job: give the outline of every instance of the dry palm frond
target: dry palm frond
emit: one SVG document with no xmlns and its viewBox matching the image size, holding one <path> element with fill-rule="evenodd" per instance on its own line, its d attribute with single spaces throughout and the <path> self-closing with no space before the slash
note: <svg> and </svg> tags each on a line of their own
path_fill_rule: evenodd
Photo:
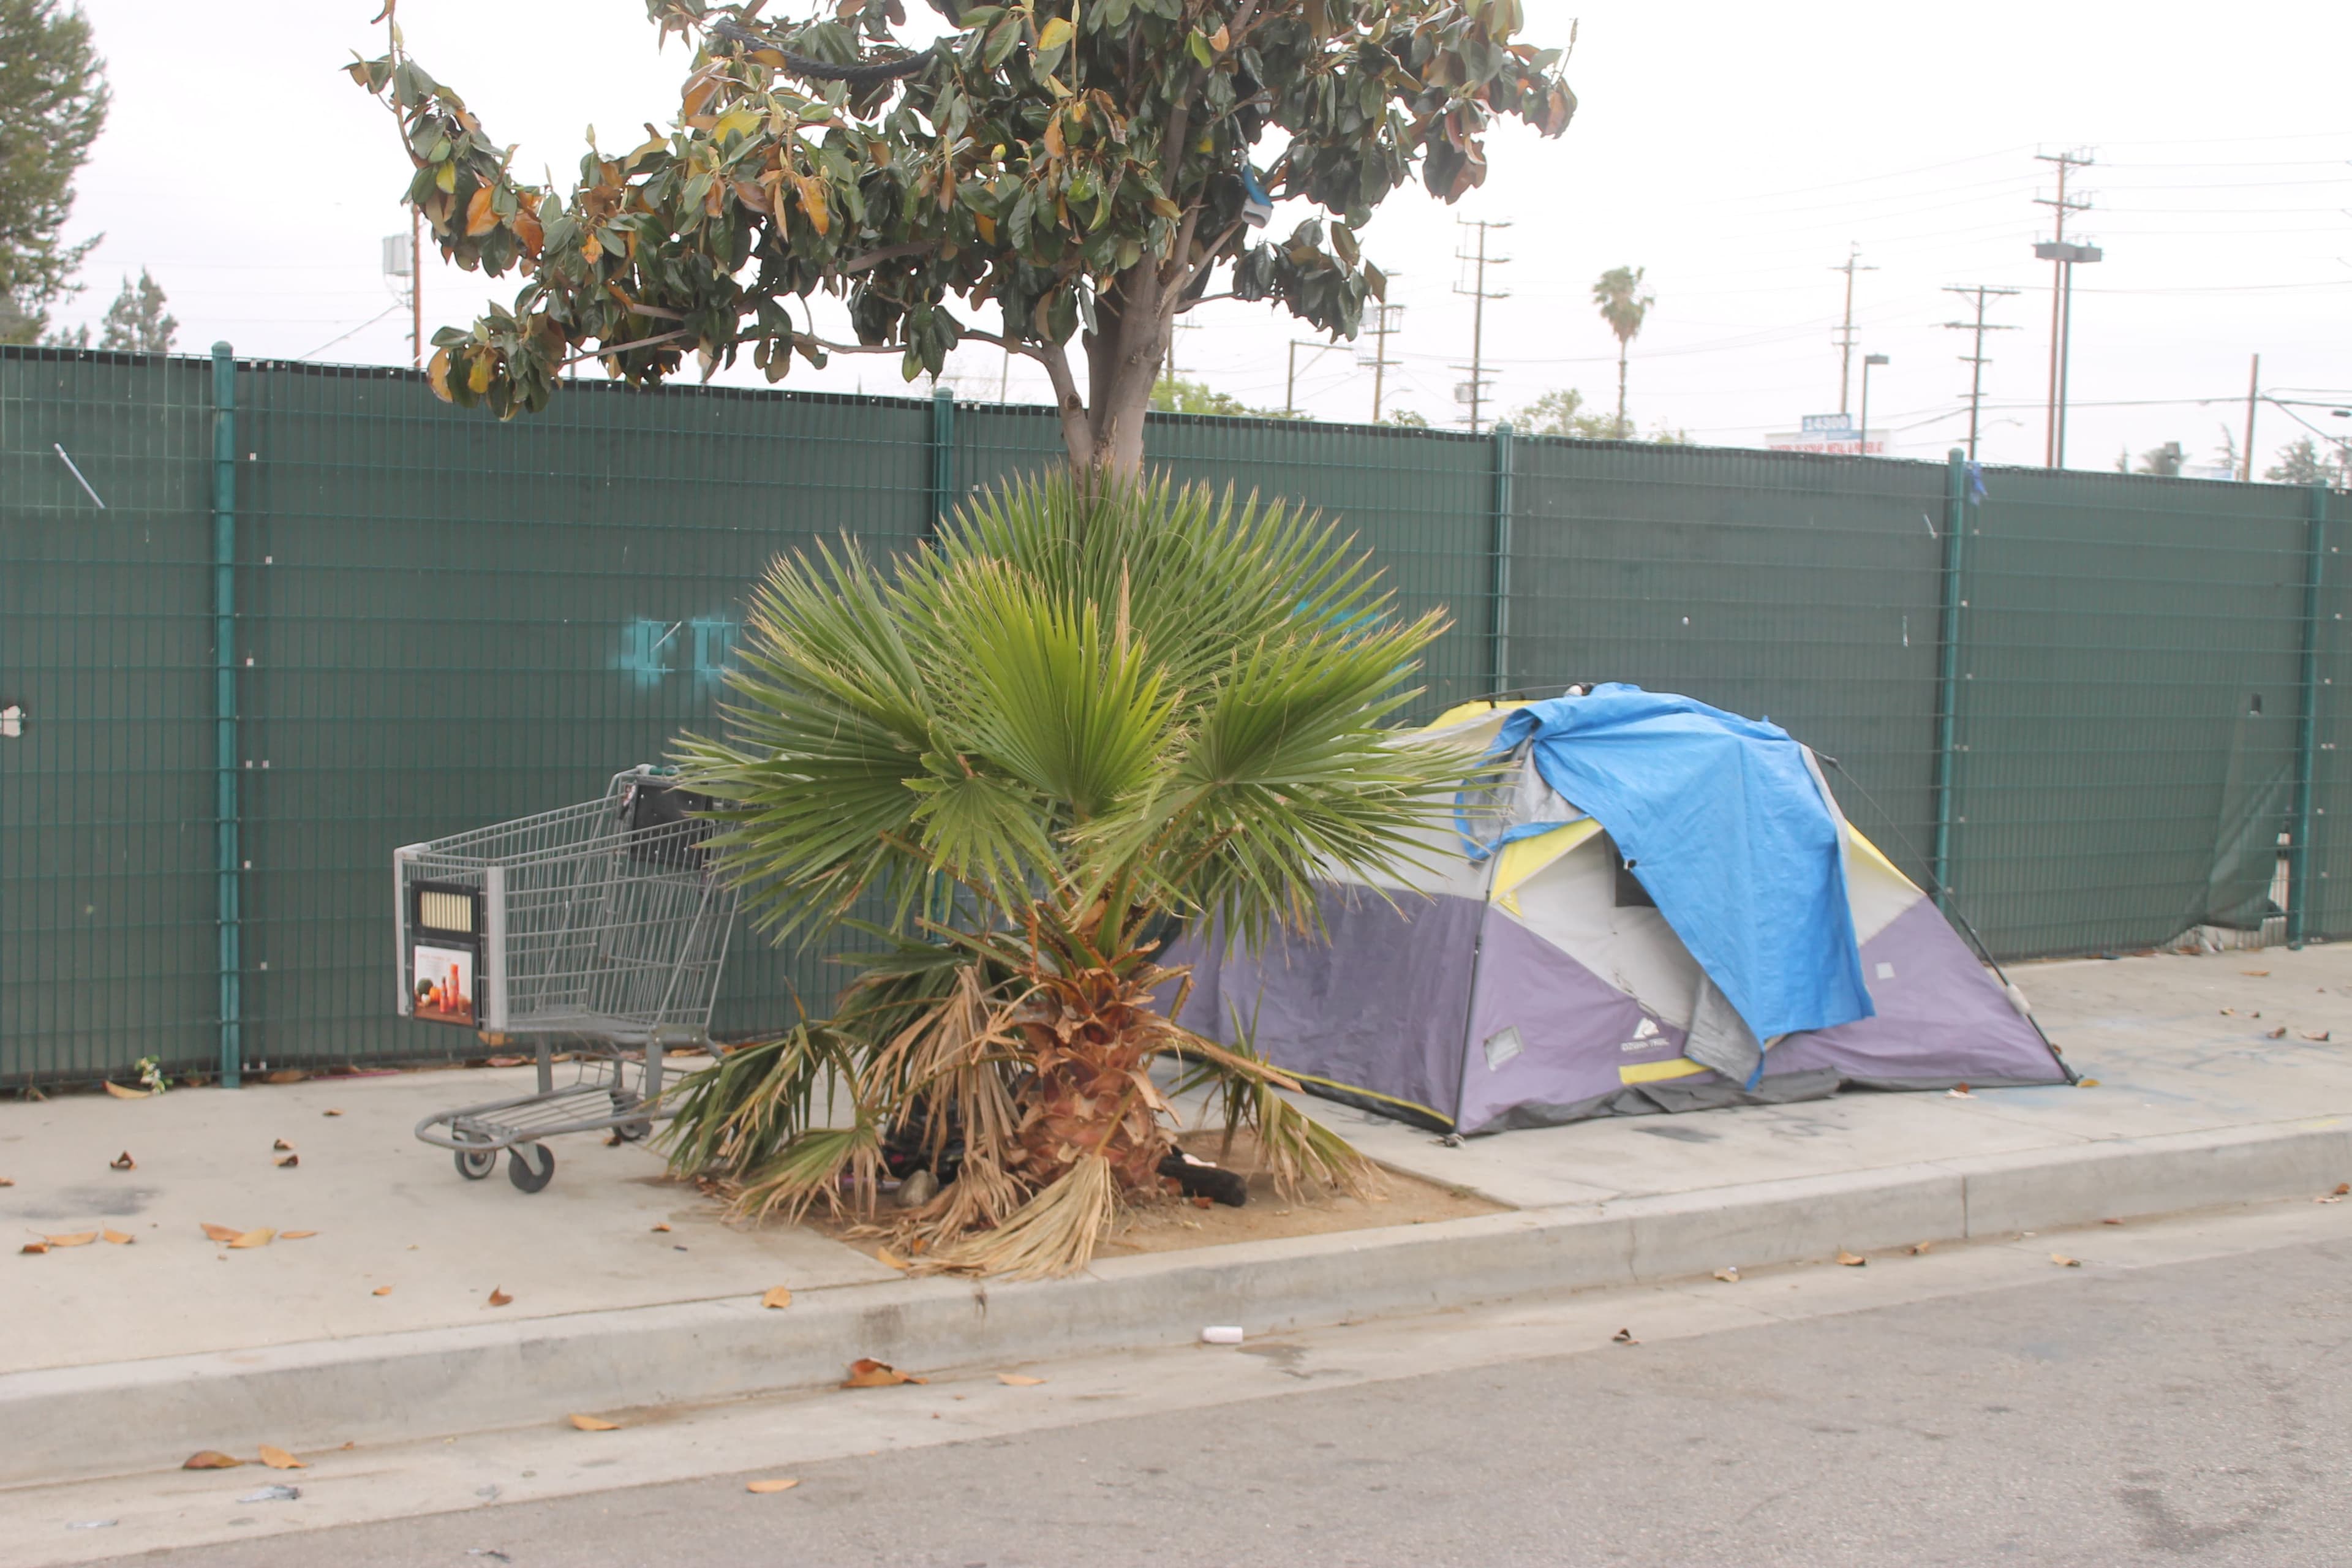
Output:
<svg viewBox="0 0 2352 1568">
<path fill-rule="evenodd" d="M 760 1220 L 780 1213 L 789 1221 L 799 1221 L 820 1198 L 833 1215 L 844 1213 L 843 1188 L 845 1182 L 860 1197 L 862 1206 L 870 1211 L 882 1172 L 880 1131 L 864 1116 L 851 1128 L 806 1131 L 747 1174 L 735 1194 L 732 1206 L 738 1215 Z"/>
<path fill-rule="evenodd" d="M 1264 1167 L 1272 1177 L 1278 1194 L 1286 1201 L 1297 1199 L 1309 1184 L 1319 1184 L 1372 1201 L 1385 1195 L 1379 1167 L 1351 1146 L 1344 1138 L 1283 1099 L 1268 1083 L 1255 1086 L 1252 1118 Z"/>
<path fill-rule="evenodd" d="M 1119 1197 L 1110 1162 L 1097 1153 L 1082 1156 L 1055 1182 L 1041 1190 L 995 1230 L 971 1236 L 930 1254 L 924 1261 L 932 1270 L 977 1272 L 1015 1279 L 1043 1278 L 1078 1272 L 1089 1264 L 1097 1246 L 1118 1210 Z"/>
<path fill-rule="evenodd" d="M 1325 1186 L 1367 1199 L 1381 1197 L 1384 1186 L 1378 1167 L 1337 1133 L 1283 1098 L 1281 1091 L 1299 1092 L 1301 1085 L 1265 1060 L 1255 1046 L 1255 1019 L 1245 1023 L 1236 1007 L 1232 1012 L 1233 1044 L 1227 1047 L 1188 1033 L 1179 1047 L 1193 1066 L 1176 1088 L 1180 1096 L 1201 1087 L 1215 1085 L 1225 1120 L 1222 1159 L 1229 1158 L 1234 1136 L 1244 1126 L 1255 1132 L 1261 1162 L 1284 1200 L 1297 1200 L 1310 1184 Z"/>
</svg>

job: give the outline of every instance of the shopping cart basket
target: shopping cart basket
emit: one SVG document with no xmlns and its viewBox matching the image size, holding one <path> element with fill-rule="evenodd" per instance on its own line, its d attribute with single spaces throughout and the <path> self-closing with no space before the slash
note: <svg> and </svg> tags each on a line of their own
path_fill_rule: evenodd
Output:
<svg viewBox="0 0 2352 1568">
<path fill-rule="evenodd" d="M 536 1053 L 537 1091 L 436 1114 L 415 1127 L 420 1141 L 454 1151 L 457 1171 L 470 1180 L 487 1177 L 504 1149 L 514 1185 L 540 1192 L 551 1177 L 554 1159 L 541 1140 L 562 1133 L 613 1130 L 624 1140 L 645 1137 L 658 1118 L 666 1049 L 704 1044 L 736 906 L 732 892 L 717 875 L 706 845 L 714 825 L 691 814 L 709 802 L 677 787 L 668 770 L 644 765 L 615 775 L 599 799 L 396 850 L 401 1015 L 422 1021 L 474 1028 L 491 1046 L 529 1039 Z M 567 1042 L 573 1081 L 556 1084 L 556 1044 Z"/>
</svg>

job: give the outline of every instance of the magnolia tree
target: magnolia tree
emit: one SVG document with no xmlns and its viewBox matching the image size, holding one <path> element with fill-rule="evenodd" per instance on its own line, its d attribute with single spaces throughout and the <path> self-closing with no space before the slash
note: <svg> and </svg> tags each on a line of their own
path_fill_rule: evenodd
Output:
<svg viewBox="0 0 2352 1568">
<path fill-rule="evenodd" d="M 1517 42 L 1520 0 L 1025 0 L 1013 5 L 937 0 L 947 31 L 919 50 L 904 47 L 902 0 L 849 0 L 801 21 L 761 18 L 762 1 L 647 0 L 652 20 L 696 47 L 675 127 L 623 153 L 591 149 L 569 196 L 524 184 L 464 100 L 406 56 L 395 26 L 389 54 L 350 68 L 395 114 L 415 172 L 407 192 L 449 259 L 495 277 L 520 271 L 523 288 L 469 328 L 440 330 L 429 374 L 438 395 L 506 416 L 546 405 L 566 363 L 594 358 L 614 377 L 649 385 L 697 361 L 705 377 L 746 352 L 772 381 L 838 353 L 895 353 L 908 379 L 938 371 L 960 342 L 995 345 L 1045 367 L 1074 466 L 1139 468 L 1144 416 L 1176 316 L 1212 298 L 1274 301 L 1333 336 L 1349 336 L 1386 284 L 1358 240 L 1375 207 L 1415 175 L 1449 203 L 1483 182 L 1485 132 L 1502 114 L 1558 135 L 1574 112 L 1559 52 Z M 845 298 L 855 344 L 820 339 L 809 302 L 819 292 Z M 1304 198 L 1323 211 L 1281 239 L 1259 235 L 1274 199 Z"/>
</svg>

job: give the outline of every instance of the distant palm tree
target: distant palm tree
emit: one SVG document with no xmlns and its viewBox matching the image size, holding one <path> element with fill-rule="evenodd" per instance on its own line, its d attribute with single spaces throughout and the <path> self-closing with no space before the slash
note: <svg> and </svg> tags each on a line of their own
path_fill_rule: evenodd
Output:
<svg viewBox="0 0 2352 1568">
<path fill-rule="evenodd" d="M 1620 342 L 1619 391 L 1614 433 L 1621 440 L 1630 433 L 1626 400 L 1627 356 L 1631 342 L 1640 332 L 1648 309 L 1654 303 L 1654 296 L 1643 290 L 1644 268 L 1620 267 L 1606 271 L 1593 287 L 1592 297 L 1603 319 Z"/>
</svg>

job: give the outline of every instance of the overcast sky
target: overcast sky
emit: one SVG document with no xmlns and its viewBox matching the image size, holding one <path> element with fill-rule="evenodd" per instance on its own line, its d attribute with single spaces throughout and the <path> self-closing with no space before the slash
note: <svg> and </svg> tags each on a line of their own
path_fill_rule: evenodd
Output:
<svg viewBox="0 0 2352 1568">
<path fill-rule="evenodd" d="M 1591 280 L 1615 264 L 1643 266 L 1658 300 L 1631 363 L 1633 416 L 1712 444 L 1749 444 L 1838 405 L 1839 264 L 1858 246 L 1858 349 L 1892 356 L 1872 383 L 1872 418 L 1899 455 L 1936 457 L 1965 434 L 1966 340 L 1940 326 L 1967 309 L 1944 285 L 2000 284 L 2023 291 L 1996 302 L 1986 384 L 1988 460 L 2040 462 L 2050 324 L 2049 267 L 2032 258 L 2052 180 L 2035 153 L 2087 146 L 2098 160 L 2079 183 L 2095 203 L 2071 235 L 2104 245 L 2106 261 L 2077 271 L 2069 462 L 2096 468 L 2171 439 L 2203 461 L 2243 422 L 2249 354 L 2261 353 L 2263 388 L 2284 398 L 2352 399 L 2352 6 L 2337 4 L 2012 3 L 1793 7 L 1678 0 L 1527 0 L 1528 39 L 1555 46 L 1580 29 L 1570 77 L 1582 107 L 1559 140 L 1508 130 L 1493 139 L 1489 184 L 1451 210 L 1416 193 L 1387 203 L 1365 237 L 1405 310 L 1387 402 L 1450 423 L 1472 342 L 1455 220 L 1502 221 L 1485 346 L 1506 409 L 1558 386 L 1614 400 L 1615 345 L 1588 300 Z M 85 0 L 116 93 L 112 119 L 80 181 L 73 233 L 105 232 L 62 323 L 97 320 L 124 275 L 149 267 L 168 292 L 185 351 L 226 339 L 243 355 L 406 363 L 407 325 L 379 270 L 381 237 L 407 228 L 396 198 L 407 169 L 385 113 L 335 68 L 354 51 L 382 52 L 375 0 Z M 674 115 L 686 54 L 656 51 L 641 0 L 401 0 L 411 50 L 460 91 L 529 175 L 551 168 L 568 189 L 589 123 L 619 146 Z M 1223 301 L 1195 311 L 1178 342 L 1179 370 L 1263 406 L 1283 403 L 1287 340 L 1309 335 L 1265 307 Z M 1368 418 L 1372 380 L 1349 350 L 1299 357 L 1298 405 L 1323 418 Z M 499 283 L 433 266 L 424 281 L 427 325 L 468 322 Z M 892 361 L 863 358 L 792 378 L 793 386 L 904 391 Z M 961 396 L 994 399 L 1004 359 L 977 347 L 950 363 Z M 2300 428 L 2265 406 L 2255 443 L 2265 463 Z M 1043 375 L 1013 361 L 1010 395 L 1042 399 Z"/>
</svg>

